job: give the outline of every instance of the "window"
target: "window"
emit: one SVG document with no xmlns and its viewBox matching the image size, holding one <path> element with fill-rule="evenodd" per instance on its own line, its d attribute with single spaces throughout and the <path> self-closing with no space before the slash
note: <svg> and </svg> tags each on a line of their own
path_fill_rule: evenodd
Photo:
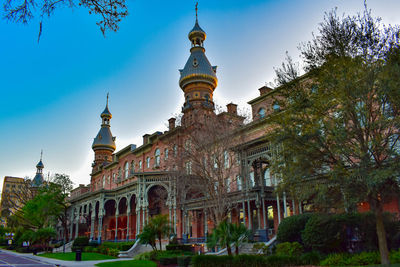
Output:
<svg viewBox="0 0 400 267">
<path fill-rule="evenodd" d="M 135 171 L 135 163 L 133 160 L 131 163 L 131 173 L 132 175 Z"/>
<path fill-rule="evenodd" d="M 254 172 L 252 172 L 249 174 L 250 182 L 250 186 L 253 187 L 254 185 L 254 181 L 255 183 L 254 178 Z"/>
<path fill-rule="evenodd" d="M 178 148 L 176 144 L 175 144 L 173 148 L 174 152 L 174 157 L 176 157 L 178 152 Z"/>
<path fill-rule="evenodd" d="M 242 190 L 242 181 L 239 175 L 236 176 L 237 190 L 239 190 L 237 191 Z"/>
<path fill-rule="evenodd" d="M 187 152 L 191 152 L 191 140 L 189 139 L 188 138 L 185 142 L 185 151 Z"/>
<path fill-rule="evenodd" d="M 102 179 L 103 188 L 105 188 L 105 175 L 103 175 L 103 181 Z"/>
<path fill-rule="evenodd" d="M 164 152 L 164 156 L 165 160 L 168 160 L 168 155 L 169 151 L 168 148 L 165 148 Z"/>
<path fill-rule="evenodd" d="M 229 176 L 226 180 L 226 185 L 228 194 L 231 190 L 231 180 Z"/>
<path fill-rule="evenodd" d="M 120 166 L 118 170 L 118 175 L 117 179 L 120 180 L 121 180 L 122 176 L 122 170 Z"/>
<path fill-rule="evenodd" d="M 150 168 L 150 157 L 147 157 L 146 160 L 146 167 L 149 168 Z"/>
<path fill-rule="evenodd" d="M 186 168 L 186 173 L 187 175 L 191 175 L 192 173 L 192 162 L 188 161 L 190 162 L 186 162 L 185 166 Z"/>
<path fill-rule="evenodd" d="M 160 166 L 160 150 L 158 147 L 155 151 L 155 166 L 158 167 Z"/>
<path fill-rule="evenodd" d="M 125 164 L 125 178 L 126 180 L 129 176 L 129 164 L 127 161 Z"/>
<path fill-rule="evenodd" d="M 273 186 L 273 185 L 271 181 L 270 171 L 268 167 L 264 172 L 264 181 L 266 186 Z"/>
<path fill-rule="evenodd" d="M 113 177 L 113 182 L 116 182 L 116 174 L 114 172 Z"/>
<path fill-rule="evenodd" d="M 280 110 L 280 106 L 278 102 L 276 100 L 273 105 L 273 110 L 276 112 Z"/>
<path fill-rule="evenodd" d="M 139 171 L 143 170 L 142 169 L 142 161 L 139 161 Z"/>
<path fill-rule="evenodd" d="M 238 165 L 239 167 L 240 163 L 240 156 L 238 152 L 236 155 L 236 165 Z"/>
<path fill-rule="evenodd" d="M 218 169 L 218 165 L 217 158 L 214 154 L 213 159 L 214 169 Z"/>
<path fill-rule="evenodd" d="M 224 166 L 225 168 L 229 168 L 229 163 L 230 165 L 229 160 L 229 155 L 228 151 L 224 151 Z"/>
<path fill-rule="evenodd" d="M 265 117 L 266 113 L 265 109 L 264 108 L 260 108 L 258 112 L 259 116 L 261 119 Z"/>
</svg>

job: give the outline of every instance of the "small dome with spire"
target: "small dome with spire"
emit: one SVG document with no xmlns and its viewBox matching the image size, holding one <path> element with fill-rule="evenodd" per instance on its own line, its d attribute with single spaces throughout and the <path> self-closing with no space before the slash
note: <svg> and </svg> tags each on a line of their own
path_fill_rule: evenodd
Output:
<svg viewBox="0 0 400 267">
<path fill-rule="evenodd" d="M 43 151 L 41 151 L 41 155 L 40 160 L 36 166 L 37 169 L 35 177 L 33 178 L 31 186 L 34 187 L 38 187 L 42 186 L 44 182 L 43 171 L 44 165 L 42 161 Z"/>
<path fill-rule="evenodd" d="M 194 26 L 192 30 L 189 32 L 188 37 L 190 41 L 191 41 L 193 45 L 198 44 L 202 44 L 206 38 L 206 34 L 204 30 L 199 26 L 197 18 Z"/>
<path fill-rule="evenodd" d="M 107 99 L 106 106 L 104 110 L 101 114 L 102 122 L 101 128 L 98 133 L 93 142 L 92 147 L 94 151 L 102 149 L 111 151 L 111 152 L 115 151 L 116 147 L 115 142 L 115 137 L 113 137 L 110 128 L 110 120 L 112 117 L 112 115 L 108 107 L 108 100 L 109 96 L 107 93 Z"/>
</svg>

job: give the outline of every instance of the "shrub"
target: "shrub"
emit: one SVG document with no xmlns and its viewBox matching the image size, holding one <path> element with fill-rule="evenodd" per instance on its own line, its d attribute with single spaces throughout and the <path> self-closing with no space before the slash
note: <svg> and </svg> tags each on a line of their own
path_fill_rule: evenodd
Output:
<svg viewBox="0 0 400 267">
<path fill-rule="evenodd" d="M 320 262 L 320 265 L 323 266 L 343 266 L 347 264 L 347 259 L 348 261 L 349 255 L 347 254 L 339 253 L 337 254 L 332 254 L 328 255 L 325 259 Z"/>
<path fill-rule="evenodd" d="M 227 267 L 234 266 L 233 263 L 233 257 L 231 256 L 226 256 L 206 255 L 197 255 L 192 258 L 192 265 L 195 267 L 208 267 L 212 266 L 215 267 Z"/>
<path fill-rule="evenodd" d="M 112 248 L 107 250 L 107 255 L 113 256 L 116 257 L 119 255 L 119 249 L 114 249 Z"/>
<path fill-rule="evenodd" d="M 241 255 L 235 256 L 233 262 L 234 262 L 234 266 L 243 267 L 261 267 L 266 265 L 265 261 L 265 257 L 257 255 L 247 255 L 243 254 Z"/>
<path fill-rule="evenodd" d="M 287 242 L 283 242 L 285 243 L 281 243 L 276 246 L 276 254 L 279 255 L 283 255 L 299 257 L 303 252 L 303 247 L 297 242 L 291 242 L 293 243 Z"/>
<path fill-rule="evenodd" d="M 23 253 L 32 253 L 32 250 L 28 247 L 18 247 L 17 249 L 16 247 L 16 252 Z"/>
<path fill-rule="evenodd" d="M 192 256 L 178 256 L 177 259 L 177 263 L 179 267 L 185 267 L 189 266 L 189 265 L 191 261 Z"/>
<path fill-rule="evenodd" d="M 103 247 L 115 249 L 119 249 L 121 251 L 125 251 L 130 249 L 134 244 L 134 242 L 120 242 L 116 243 L 112 242 L 105 242 L 101 244 L 101 247 Z"/>
<path fill-rule="evenodd" d="M 166 250 L 169 251 L 192 251 L 193 249 L 194 248 L 190 245 L 180 244 L 170 244 L 166 246 Z"/>
<path fill-rule="evenodd" d="M 284 255 L 270 255 L 272 256 L 268 256 L 265 258 L 265 262 L 267 266 L 275 267 L 288 266 L 299 265 L 300 263 L 300 259 L 297 257 L 290 256 Z"/>
<path fill-rule="evenodd" d="M 298 242 L 302 244 L 301 232 L 304 230 L 306 224 L 313 214 L 309 213 L 303 213 L 305 214 L 301 214 L 288 217 L 282 220 L 283 221 L 279 224 L 277 236 L 277 241 L 280 242 Z"/>
<path fill-rule="evenodd" d="M 400 250 L 396 250 L 398 251 L 391 251 L 390 254 L 390 260 L 391 264 L 395 264 L 400 263 Z"/>
<path fill-rule="evenodd" d="M 348 258 L 346 262 L 346 265 L 358 265 L 356 266 L 365 265 L 380 264 L 380 256 L 378 252 L 363 252 L 359 254 L 355 254 Z"/>
<path fill-rule="evenodd" d="M 301 255 L 300 260 L 303 265 L 319 265 L 322 258 L 321 254 L 316 251 L 310 251 L 312 252 L 308 252 Z"/>
<path fill-rule="evenodd" d="M 177 262 L 177 257 L 178 256 L 174 255 L 169 257 L 160 257 L 159 260 L 160 264 L 163 265 L 170 265 L 175 264 L 176 266 Z"/>
<path fill-rule="evenodd" d="M 85 236 L 81 236 L 76 238 L 75 239 L 73 243 L 73 247 L 79 247 L 84 248 L 82 247 L 88 246 L 89 242 L 89 238 Z"/>
<path fill-rule="evenodd" d="M 330 215 L 324 214 L 314 214 L 308 221 L 302 234 L 302 239 L 304 243 L 305 247 L 311 250 L 316 250 L 324 253 L 335 252 L 342 252 L 346 249 L 345 243 L 346 241 L 345 236 L 345 228 L 341 222 L 340 223 L 341 218 L 337 216 Z"/>
<path fill-rule="evenodd" d="M 156 260 L 156 255 L 157 257 L 156 251 L 148 251 L 150 252 L 145 252 L 138 255 L 133 258 L 136 260 Z"/>
</svg>

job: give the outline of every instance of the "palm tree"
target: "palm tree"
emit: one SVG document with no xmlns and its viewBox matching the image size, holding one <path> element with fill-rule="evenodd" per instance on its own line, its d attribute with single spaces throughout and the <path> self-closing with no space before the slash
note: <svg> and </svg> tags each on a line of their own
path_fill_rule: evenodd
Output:
<svg viewBox="0 0 400 267">
<path fill-rule="evenodd" d="M 153 249 L 155 251 L 157 250 L 155 240 L 156 235 L 153 228 L 148 223 L 143 229 L 142 233 L 138 235 L 138 236 L 140 240 L 138 241 L 142 244 L 149 244 Z"/>
<path fill-rule="evenodd" d="M 242 242 L 248 239 L 249 233 L 250 235 L 250 230 L 248 230 L 244 224 L 241 223 L 237 225 L 234 224 L 233 227 L 232 239 L 235 246 L 235 254 L 238 255 L 239 253 L 239 247 Z"/>
<path fill-rule="evenodd" d="M 230 245 L 232 243 L 233 239 L 232 240 L 233 227 L 234 227 L 232 223 L 229 223 L 225 220 L 220 223 L 214 230 L 211 239 L 213 240 L 222 247 L 225 248 L 226 246 L 228 255 L 232 255 L 232 253 Z"/>
<path fill-rule="evenodd" d="M 164 237 L 171 233 L 171 229 L 169 220 L 167 215 L 157 215 L 150 220 L 149 225 L 153 230 L 155 234 L 155 235 L 159 241 L 160 250 L 162 250 L 162 244 L 161 246 L 162 238 Z"/>
</svg>

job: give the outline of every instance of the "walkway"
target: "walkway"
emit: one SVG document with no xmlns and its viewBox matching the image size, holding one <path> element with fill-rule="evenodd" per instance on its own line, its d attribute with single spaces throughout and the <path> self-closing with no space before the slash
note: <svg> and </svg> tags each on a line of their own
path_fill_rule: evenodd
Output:
<svg viewBox="0 0 400 267">
<path fill-rule="evenodd" d="M 37 256 L 31 255 L 33 254 L 28 254 L 18 253 L 0 249 L 0 267 L 52 267 L 56 266 L 69 267 L 73 267 L 77 266 L 84 267 L 94 267 L 97 263 L 113 261 L 126 260 L 131 260 L 131 258 L 117 259 L 108 260 L 86 261 L 82 261 L 78 262 L 74 261 L 65 261 Z"/>
</svg>

